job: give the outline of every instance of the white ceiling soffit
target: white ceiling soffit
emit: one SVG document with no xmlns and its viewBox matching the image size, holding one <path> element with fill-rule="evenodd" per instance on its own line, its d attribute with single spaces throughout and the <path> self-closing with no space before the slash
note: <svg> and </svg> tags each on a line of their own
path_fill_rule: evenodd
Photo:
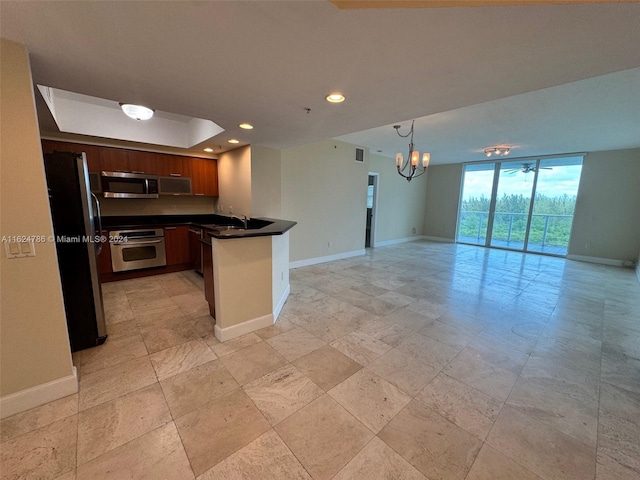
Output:
<svg viewBox="0 0 640 480">
<path fill-rule="evenodd" d="M 414 147 L 421 152 L 431 152 L 431 164 L 440 164 L 487 160 L 483 148 L 506 144 L 512 147 L 509 158 L 613 149 L 636 148 L 640 145 L 640 68 L 627 70 L 439 113 L 415 119 Z M 337 140 L 369 147 L 372 153 L 392 157 L 397 152 L 408 154 L 408 140 L 397 136 L 392 124 L 337 137 Z M 400 133 L 408 133 L 410 121 L 401 122 Z"/>
<path fill-rule="evenodd" d="M 93 136 L 158 145 L 183 148 L 189 148 L 221 133 L 225 130 L 209 120 L 156 111 L 151 119 L 142 121 L 132 119 L 124 114 L 118 102 L 76 93 L 45 86 L 38 85 L 41 94 L 61 132 Z"/>
</svg>

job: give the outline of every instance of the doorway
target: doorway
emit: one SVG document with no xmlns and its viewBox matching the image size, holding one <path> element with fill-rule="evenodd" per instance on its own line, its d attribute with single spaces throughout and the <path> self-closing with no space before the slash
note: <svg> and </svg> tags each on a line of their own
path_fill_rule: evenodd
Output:
<svg viewBox="0 0 640 480">
<path fill-rule="evenodd" d="M 462 180 L 456 242 L 506 249 L 563 256 L 567 254 L 583 160 L 583 156 L 570 156 L 481 163 L 465 165 Z"/>
<path fill-rule="evenodd" d="M 365 248 L 369 248 L 375 246 L 376 218 L 377 197 L 379 174 L 377 173 L 369 172 L 368 178 L 367 199 L 366 224 L 365 237 Z"/>
</svg>

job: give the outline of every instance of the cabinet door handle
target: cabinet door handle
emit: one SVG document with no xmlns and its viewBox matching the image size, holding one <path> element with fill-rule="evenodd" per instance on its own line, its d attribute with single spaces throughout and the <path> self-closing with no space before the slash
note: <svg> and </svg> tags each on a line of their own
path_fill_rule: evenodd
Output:
<svg viewBox="0 0 640 480">
<path fill-rule="evenodd" d="M 133 171 L 131 173 L 139 174 L 143 174 L 146 172 L 140 171 Z"/>
<path fill-rule="evenodd" d="M 193 195 L 200 196 L 204 196 L 204 193 L 196 193 Z"/>
<path fill-rule="evenodd" d="M 181 177 L 181 174 L 177 173 L 170 173 L 170 176 L 175 177 Z"/>
<path fill-rule="evenodd" d="M 192 229 L 187 230 L 192 233 L 200 235 L 201 233 L 201 231 Z"/>
<path fill-rule="evenodd" d="M 174 230 L 178 227 L 173 226 L 175 227 L 165 227 L 165 230 Z"/>
</svg>

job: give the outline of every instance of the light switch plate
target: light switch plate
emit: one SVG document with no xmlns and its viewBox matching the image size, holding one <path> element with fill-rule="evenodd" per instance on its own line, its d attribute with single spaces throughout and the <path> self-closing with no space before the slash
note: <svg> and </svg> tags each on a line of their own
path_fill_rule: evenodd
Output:
<svg viewBox="0 0 640 480">
<path fill-rule="evenodd" d="M 31 257 L 35 256 L 35 242 L 5 242 L 5 248 L 6 254 L 8 259 Z"/>
</svg>

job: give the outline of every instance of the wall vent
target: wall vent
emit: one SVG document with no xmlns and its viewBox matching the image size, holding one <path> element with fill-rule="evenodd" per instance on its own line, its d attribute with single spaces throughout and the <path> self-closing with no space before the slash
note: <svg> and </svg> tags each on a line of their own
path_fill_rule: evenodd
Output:
<svg viewBox="0 0 640 480">
<path fill-rule="evenodd" d="M 360 163 L 364 163 L 364 152 L 365 154 L 364 148 L 355 147 L 355 161 Z"/>
</svg>

